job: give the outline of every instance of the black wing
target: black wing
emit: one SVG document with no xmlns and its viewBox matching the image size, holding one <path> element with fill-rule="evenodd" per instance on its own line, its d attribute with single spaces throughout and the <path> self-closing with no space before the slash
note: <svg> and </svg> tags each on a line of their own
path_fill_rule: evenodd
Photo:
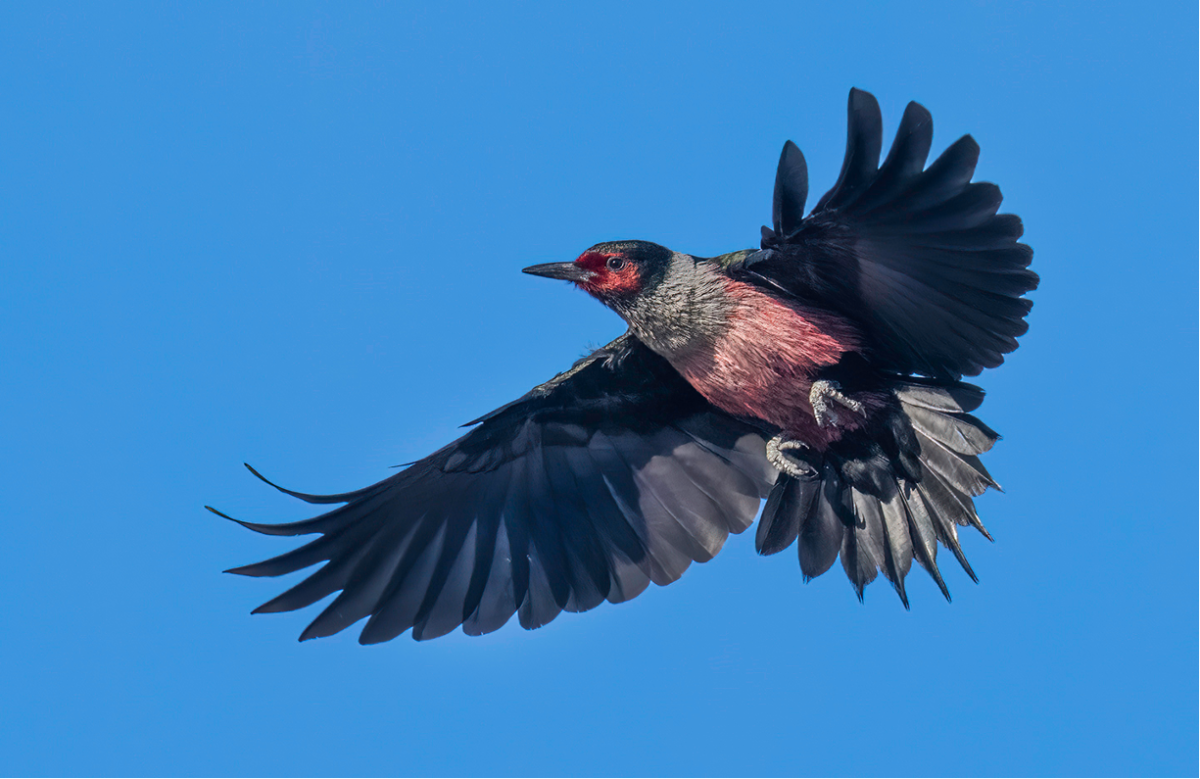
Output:
<svg viewBox="0 0 1200 779">
<path fill-rule="evenodd" d="M 954 379 L 1000 365 L 1028 328 L 1025 318 L 1033 303 L 1021 296 L 1037 287 L 1039 277 L 1028 269 L 1033 249 L 1017 242 L 1024 230 L 1017 215 L 996 214 L 1003 198 L 996 184 L 971 183 L 980 149 L 971 136 L 963 136 L 925 169 L 932 141 L 932 117 L 917 102 L 908 104 L 890 152 L 881 167 L 882 119 L 875 97 L 856 89 L 850 92 L 847 152 L 839 178 L 806 219 L 803 214 L 808 185 L 804 156 L 789 140 L 781 156 L 774 195 L 773 228 L 763 228 L 762 250 L 748 255 L 729 270 L 809 304 L 834 310 L 856 321 L 869 340 L 866 345 L 877 367 L 899 373 Z"/>
<path fill-rule="evenodd" d="M 325 565 L 291 589 L 256 609 L 255 613 L 298 610 L 340 589 L 341 593 L 304 631 L 300 640 L 331 635 L 368 616 L 360 643 L 388 641 L 411 627 L 415 639 L 436 638 L 462 625 L 465 633 L 477 635 L 499 629 L 516 612 L 523 628 L 544 626 L 562 611 L 586 611 L 603 601 L 620 602 L 640 594 L 651 581 L 662 586 L 676 580 L 693 561 L 708 561 L 720 550 L 728 534 L 744 531 L 753 521 L 776 473 L 765 460 L 763 439 L 757 432 L 709 405 L 661 358 L 627 334 L 519 399 L 473 422 L 479 425 L 457 441 L 389 478 L 357 492 L 323 496 L 281 491 L 312 503 L 345 503 L 337 509 L 305 521 L 273 525 L 237 521 L 255 531 L 276 535 L 324 534 L 319 538 L 273 559 L 231 570 L 249 576 L 278 576 L 325 561 Z"/>
</svg>

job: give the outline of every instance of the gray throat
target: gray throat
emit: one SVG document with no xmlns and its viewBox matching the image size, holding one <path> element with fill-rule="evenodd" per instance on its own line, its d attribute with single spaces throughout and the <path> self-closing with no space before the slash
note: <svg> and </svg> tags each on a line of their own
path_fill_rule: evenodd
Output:
<svg viewBox="0 0 1200 779">
<path fill-rule="evenodd" d="M 712 263 L 676 252 L 672 255 L 661 281 L 618 310 L 628 323 L 634 334 L 647 346 L 673 363 L 685 358 L 697 350 L 714 345 L 726 330 L 730 305 L 722 274 Z"/>
</svg>

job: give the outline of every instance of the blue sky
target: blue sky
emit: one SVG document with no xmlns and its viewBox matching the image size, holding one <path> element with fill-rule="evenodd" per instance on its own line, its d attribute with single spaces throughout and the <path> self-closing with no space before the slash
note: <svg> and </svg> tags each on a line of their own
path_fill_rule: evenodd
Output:
<svg viewBox="0 0 1200 779">
<path fill-rule="evenodd" d="M 27 3 L 0 6 L 0 527 L 5 626 L 0 643 L 0 767 L 5 774 L 1072 774 L 1197 774 L 1197 8 L 1120 3 L 764 4 L 514 4 L 104 4 Z M 909 579 L 910 613 L 878 582 L 860 606 L 840 570 L 803 585 L 793 551 L 759 559 L 748 533 L 671 586 L 527 633 L 513 624 L 492 635 L 359 647 L 355 631 L 301 645 L 294 639 L 318 610 L 251 618 L 248 611 L 286 586 L 219 572 L 290 548 L 290 541 L 256 536 L 201 510 L 207 502 L 244 517 L 276 522 L 306 516 L 302 507 L 252 479 L 242 461 L 293 488 L 328 493 L 363 486 L 452 439 L 457 425 L 515 397 L 623 329 L 615 316 L 568 287 L 520 275 L 525 264 L 570 259 L 597 240 L 641 237 L 702 256 L 754 245 L 769 212 L 775 160 L 789 137 L 807 154 L 814 198 L 832 184 L 844 150 L 846 92 L 854 85 L 878 96 L 889 135 L 910 98 L 934 113 L 935 152 L 970 131 L 984 148 L 977 177 L 1003 185 L 1006 209 L 1023 216 L 1042 282 L 1020 351 L 980 380 L 990 393 L 980 415 L 1006 437 L 985 460 L 1007 491 L 979 501 L 997 543 L 966 537 L 979 586 L 946 564 L 953 605 L 918 571 Z"/>
</svg>

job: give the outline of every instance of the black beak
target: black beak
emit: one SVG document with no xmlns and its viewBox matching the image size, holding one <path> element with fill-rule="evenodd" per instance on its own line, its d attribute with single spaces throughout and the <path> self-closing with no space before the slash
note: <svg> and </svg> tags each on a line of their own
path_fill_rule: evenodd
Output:
<svg viewBox="0 0 1200 779">
<path fill-rule="evenodd" d="M 564 262 L 560 263 L 547 263 L 524 268 L 523 272 L 528 274 L 578 283 L 586 281 L 593 276 L 592 272 L 572 262 Z"/>
</svg>

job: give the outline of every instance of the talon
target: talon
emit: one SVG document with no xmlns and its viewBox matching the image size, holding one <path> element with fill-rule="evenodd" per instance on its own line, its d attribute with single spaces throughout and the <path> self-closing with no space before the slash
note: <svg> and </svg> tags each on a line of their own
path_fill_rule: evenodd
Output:
<svg viewBox="0 0 1200 779">
<path fill-rule="evenodd" d="M 822 428 L 843 424 L 843 416 L 836 406 L 840 406 L 854 413 L 865 416 L 865 408 L 862 403 L 849 397 L 841 392 L 841 387 L 838 382 L 829 380 L 818 380 L 813 383 L 810 392 L 810 400 L 817 423 Z"/>
<path fill-rule="evenodd" d="M 768 461 L 779 470 L 796 479 L 809 480 L 817 477 L 817 470 L 813 465 L 801 458 L 786 454 L 790 450 L 810 449 L 803 441 L 785 439 L 781 433 L 769 440 L 766 445 L 766 453 Z"/>
</svg>

